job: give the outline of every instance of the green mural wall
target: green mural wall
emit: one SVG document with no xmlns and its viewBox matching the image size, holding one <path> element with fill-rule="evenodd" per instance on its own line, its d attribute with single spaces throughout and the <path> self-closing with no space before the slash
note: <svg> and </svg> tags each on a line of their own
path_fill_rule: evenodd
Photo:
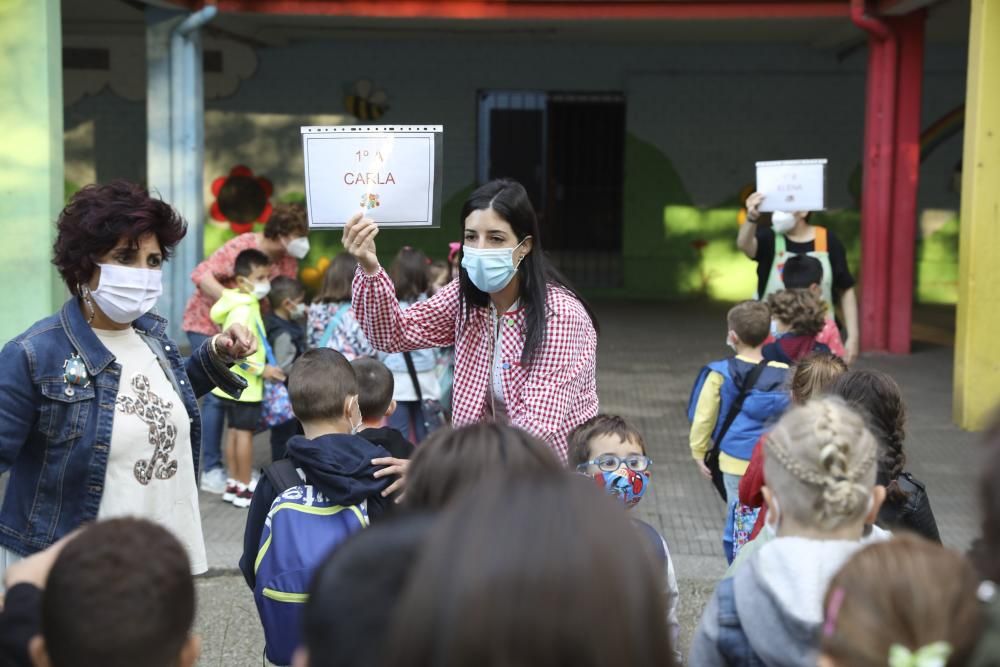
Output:
<svg viewBox="0 0 1000 667">
<path fill-rule="evenodd" d="M 623 258 L 624 262 L 624 289 L 596 291 L 590 296 L 647 299 L 707 298 L 712 300 L 735 301 L 752 297 L 756 286 L 755 263 L 745 257 L 735 246 L 741 207 L 737 190 L 742 184 L 733 183 L 733 197 L 710 207 L 695 206 L 671 160 L 657 147 L 630 134 L 626 137 Z M 922 303 L 955 303 L 957 299 L 958 216 L 918 242 L 915 277 L 915 299 Z M 475 186 L 470 184 L 460 189 L 443 203 L 440 229 L 384 230 L 377 239 L 380 259 L 386 267 L 404 244 L 419 247 L 436 259 L 446 258 L 449 242 L 460 240 L 458 222 L 461 206 Z M 830 228 L 845 244 L 850 265 L 860 280 L 860 216 L 858 210 L 840 210 L 815 213 L 814 222 Z M 315 291 L 330 260 L 342 250 L 339 231 L 316 231 L 310 235 L 312 250 L 302 263 L 301 277 L 310 289 Z M 209 254 L 235 235 L 228 227 L 206 223 L 204 230 L 205 253 Z M 285 192 L 274 198 L 278 201 L 303 201 L 302 192 Z"/>
<path fill-rule="evenodd" d="M 672 162 L 657 147 L 628 134 L 626 145 L 625 219 L 623 252 L 625 271 L 625 288 L 618 293 L 623 296 L 652 299 L 703 298 L 726 301 L 736 301 L 752 297 L 756 285 L 755 264 L 736 248 L 740 203 L 735 191 L 741 184 L 734 184 L 734 197 L 711 208 L 694 206 Z M 958 216 L 919 241 L 916 248 L 915 299 L 921 303 L 956 303 L 958 271 Z M 860 211 L 847 209 L 814 213 L 813 223 L 828 227 L 843 241 L 853 273 L 860 281 Z"/>
</svg>

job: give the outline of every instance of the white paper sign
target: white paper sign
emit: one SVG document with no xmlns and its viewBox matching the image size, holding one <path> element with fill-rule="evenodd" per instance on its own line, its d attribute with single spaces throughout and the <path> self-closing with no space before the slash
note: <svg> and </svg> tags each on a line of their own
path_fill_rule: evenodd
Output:
<svg viewBox="0 0 1000 667">
<path fill-rule="evenodd" d="M 765 196 L 759 210 L 766 212 L 781 211 L 815 211 L 825 209 L 825 201 L 826 159 L 810 159 L 806 160 L 762 161 L 756 162 L 756 190 Z"/>
<path fill-rule="evenodd" d="M 436 211 L 440 206 L 440 156 L 437 147 L 441 140 L 442 126 L 333 126 L 333 127 L 302 127 L 305 170 L 306 200 L 310 228 L 340 228 L 356 213 L 362 211 L 382 227 L 431 227 L 436 225 Z"/>
</svg>

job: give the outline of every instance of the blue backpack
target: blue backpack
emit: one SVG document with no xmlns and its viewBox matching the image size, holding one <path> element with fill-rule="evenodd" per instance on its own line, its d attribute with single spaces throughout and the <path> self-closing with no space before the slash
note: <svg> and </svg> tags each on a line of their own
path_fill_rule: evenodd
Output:
<svg viewBox="0 0 1000 667">
<path fill-rule="evenodd" d="M 300 638 L 302 609 L 308 598 L 308 589 L 315 571 L 336 547 L 369 524 L 366 503 L 348 506 L 336 505 L 309 483 L 290 460 L 284 459 L 271 464 L 264 472 L 278 494 L 272 504 L 265 523 L 254 567 L 256 578 L 254 596 L 264 631 L 266 658 L 275 665 L 289 665 Z"/>
</svg>

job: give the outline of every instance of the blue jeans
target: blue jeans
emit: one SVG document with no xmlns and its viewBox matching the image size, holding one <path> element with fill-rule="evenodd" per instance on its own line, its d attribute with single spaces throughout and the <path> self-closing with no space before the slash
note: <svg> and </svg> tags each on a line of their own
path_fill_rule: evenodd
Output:
<svg viewBox="0 0 1000 667">
<path fill-rule="evenodd" d="M 223 467 L 221 451 L 221 445 L 225 421 L 224 406 L 220 398 L 211 393 L 203 395 L 200 409 L 202 424 L 201 442 L 202 460 L 201 469 L 203 473 Z M 210 336 L 194 332 L 185 332 L 190 342 L 193 354 Z"/>
<path fill-rule="evenodd" d="M 419 444 L 427 435 L 427 431 L 421 403 L 417 401 L 398 401 L 396 410 L 387 420 L 388 426 L 401 432 L 405 438 L 415 444 Z"/>
<path fill-rule="evenodd" d="M 728 473 L 723 473 L 723 478 L 724 484 L 727 494 L 727 505 L 731 505 L 739 501 L 739 486 L 742 476 Z"/>
</svg>

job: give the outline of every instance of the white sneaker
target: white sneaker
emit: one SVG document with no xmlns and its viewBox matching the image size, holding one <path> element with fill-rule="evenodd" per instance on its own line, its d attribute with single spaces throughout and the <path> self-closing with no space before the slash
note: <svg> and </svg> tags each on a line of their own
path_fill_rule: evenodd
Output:
<svg viewBox="0 0 1000 667">
<path fill-rule="evenodd" d="M 239 508 L 249 508 L 252 502 L 253 492 L 246 486 L 239 484 L 239 491 L 233 501 L 233 506 Z"/>
<path fill-rule="evenodd" d="M 252 494 L 255 491 L 259 480 L 259 476 L 256 472 L 252 476 L 251 481 L 248 487 Z"/>
<path fill-rule="evenodd" d="M 236 498 L 242 486 L 234 479 L 230 478 L 225 481 L 225 490 L 221 497 L 224 502 L 232 503 Z"/>
<path fill-rule="evenodd" d="M 226 477 L 225 472 L 221 467 L 207 472 L 203 472 L 201 476 L 200 489 L 204 491 L 215 494 L 220 494 L 224 493 L 226 485 Z"/>
</svg>

